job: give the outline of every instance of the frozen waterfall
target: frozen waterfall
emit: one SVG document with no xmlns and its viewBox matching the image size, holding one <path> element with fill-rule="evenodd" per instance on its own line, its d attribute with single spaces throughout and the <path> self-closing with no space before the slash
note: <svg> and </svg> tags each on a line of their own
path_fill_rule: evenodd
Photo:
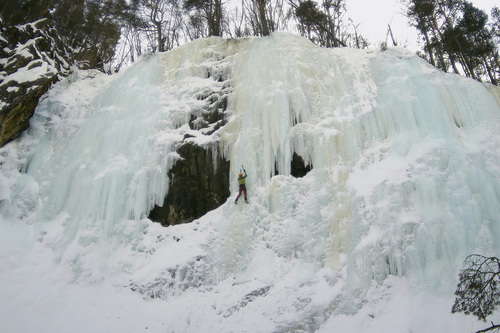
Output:
<svg viewBox="0 0 500 333">
<path fill-rule="evenodd" d="M 53 87 L 38 107 L 29 132 L 0 150 L 0 320 L 12 331 L 58 331 L 135 332 L 147 329 L 157 332 L 388 332 L 467 332 L 483 327 L 475 319 L 450 312 L 461 263 L 469 253 L 500 256 L 500 89 L 456 75 L 442 73 L 405 49 L 373 50 L 323 49 L 294 34 L 276 33 L 266 38 L 229 39 L 212 38 L 198 40 L 162 54 L 152 54 L 114 77 L 92 72 L 78 72 Z M 174 149 L 184 140 L 191 141 L 231 160 L 231 198 L 222 206 L 190 224 L 164 228 L 146 218 L 153 206 L 161 204 L 169 188 L 168 171 L 180 157 Z M 204 111 L 207 93 L 227 96 L 226 125 L 208 133 L 188 127 L 190 118 Z M 249 205 L 232 203 L 237 192 L 236 178 L 242 164 L 248 172 Z M 291 177 L 290 163 L 295 152 L 314 168 L 303 178 Z M 84 309 L 76 314 L 65 309 L 69 306 Z"/>
</svg>

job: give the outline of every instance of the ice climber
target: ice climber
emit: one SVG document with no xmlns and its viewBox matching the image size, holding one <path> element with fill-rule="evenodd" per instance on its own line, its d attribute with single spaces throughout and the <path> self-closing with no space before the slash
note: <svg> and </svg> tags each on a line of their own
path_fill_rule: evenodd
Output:
<svg viewBox="0 0 500 333">
<path fill-rule="evenodd" d="M 237 204 L 238 200 L 240 197 L 242 192 L 244 193 L 245 203 L 248 203 L 247 196 L 246 186 L 245 183 L 245 179 L 247 176 L 246 170 L 243 167 L 244 176 L 241 172 L 241 169 L 240 171 L 238 179 L 239 187 L 239 193 L 237 197 L 236 196 L 235 204 Z"/>
</svg>

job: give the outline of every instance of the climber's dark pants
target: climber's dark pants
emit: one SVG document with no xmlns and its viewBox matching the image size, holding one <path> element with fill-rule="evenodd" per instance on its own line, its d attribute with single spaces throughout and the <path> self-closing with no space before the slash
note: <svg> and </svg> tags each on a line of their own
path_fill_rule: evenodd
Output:
<svg viewBox="0 0 500 333">
<path fill-rule="evenodd" d="M 239 185 L 239 193 L 235 201 L 239 201 L 238 200 L 240 197 L 242 192 L 244 193 L 244 197 L 246 201 L 247 200 L 247 196 L 246 187 L 243 183 L 242 185 Z"/>
</svg>

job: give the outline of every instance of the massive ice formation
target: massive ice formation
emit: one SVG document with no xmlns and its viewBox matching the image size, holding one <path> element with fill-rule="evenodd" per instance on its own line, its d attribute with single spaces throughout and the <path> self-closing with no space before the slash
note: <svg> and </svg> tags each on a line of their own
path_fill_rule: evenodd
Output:
<svg viewBox="0 0 500 333">
<path fill-rule="evenodd" d="M 167 301 L 161 318 L 174 331 L 187 331 L 202 327 L 215 331 L 229 331 L 244 327 L 251 331 L 328 330 L 335 327 L 430 331 L 444 321 L 449 329 L 460 330 L 466 319 L 450 320 L 449 305 L 462 261 L 468 254 L 500 255 L 500 89 L 456 75 L 444 74 L 404 49 L 385 50 L 322 49 L 295 35 L 277 33 L 269 37 L 225 40 L 217 38 L 204 39 L 146 58 L 115 78 L 75 76 L 56 86 L 38 108 L 30 133 L 0 151 L 2 166 L 0 200 L 2 262 L 21 257 L 27 264 L 35 260 L 35 252 L 54 257 L 47 265 L 65 273 L 63 281 L 94 282 L 102 280 Z M 222 206 L 190 224 L 162 229 L 145 218 L 154 205 L 160 205 L 169 188 L 168 171 L 180 157 L 175 151 L 182 142 L 193 142 L 230 161 L 231 198 Z M 212 95 L 228 98 L 224 123 L 210 128 L 193 126 L 193 119 L 202 123 Z M 236 177 L 242 164 L 248 172 L 249 205 L 231 203 L 237 189 Z M 295 153 L 314 168 L 302 178 L 292 177 L 290 164 Z M 429 306 L 419 295 L 434 300 Z"/>
</svg>

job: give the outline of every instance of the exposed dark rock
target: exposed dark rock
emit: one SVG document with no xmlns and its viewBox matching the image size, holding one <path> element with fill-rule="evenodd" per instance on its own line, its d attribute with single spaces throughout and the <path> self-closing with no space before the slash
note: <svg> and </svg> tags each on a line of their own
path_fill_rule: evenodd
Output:
<svg viewBox="0 0 500 333">
<path fill-rule="evenodd" d="M 207 140 L 216 144 L 217 138 L 216 132 L 227 123 L 225 111 L 228 105 L 228 97 L 233 89 L 229 81 L 230 62 L 223 58 L 212 59 L 206 63 L 207 67 L 201 79 L 214 80 L 207 87 L 200 89 L 195 86 L 189 98 L 195 99 L 194 107 L 190 110 L 187 121 L 190 131 L 184 134 L 183 142 L 176 151 L 183 158 L 178 160 L 169 172 L 170 183 L 169 190 L 162 206 L 157 206 L 150 212 L 149 219 L 159 222 L 166 226 L 176 224 L 190 222 L 200 217 L 223 204 L 229 196 L 229 162 L 219 156 L 215 157 L 211 147 L 204 148 L 194 144 L 190 138 L 201 136 L 215 136 Z M 179 128 L 186 124 L 178 124 Z"/>
<path fill-rule="evenodd" d="M 46 81 L 45 79 L 41 86 L 32 87 L 28 92 L 25 87 L 24 89 L 25 93 L 16 98 L 14 103 L 9 104 L 8 107 L 3 108 L 0 113 L 0 147 L 2 147 L 10 141 L 16 138 L 24 131 L 29 128 L 29 120 L 33 115 L 36 107 L 41 96 L 46 93 L 52 84 L 56 81 L 58 77 L 54 76 Z"/>
<path fill-rule="evenodd" d="M 169 177 L 171 180 L 169 190 L 162 207 L 156 206 L 150 213 L 149 218 L 153 221 L 160 222 L 163 226 L 190 222 L 200 217 L 223 204 L 229 196 L 229 162 L 220 157 L 216 159 L 216 165 L 214 165 L 212 149 L 205 149 L 192 143 L 184 143 L 177 151 L 182 158 L 172 168 L 169 173 Z"/>
<path fill-rule="evenodd" d="M 305 165 L 304 159 L 300 156 L 294 152 L 293 157 L 291 163 L 291 174 L 292 176 L 297 178 L 299 177 L 303 177 L 312 169 L 312 165 Z"/>
<path fill-rule="evenodd" d="M 55 31 L 47 28 L 45 21 L 41 20 L 34 23 L 18 26 L 5 27 L 0 26 L 1 35 L 0 42 L 0 58 L 5 59 L 0 65 L 0 147 L 19 136 L 25 130 L 29 127 L 29 120 L 32 116 L 40 98 L 45 94 L 52 84 L 58 80 L 60 75 L 69 75 L 69 63 L 64 59 L 67 53 L 62 43 L 57 37 Z"/>
</svg>

